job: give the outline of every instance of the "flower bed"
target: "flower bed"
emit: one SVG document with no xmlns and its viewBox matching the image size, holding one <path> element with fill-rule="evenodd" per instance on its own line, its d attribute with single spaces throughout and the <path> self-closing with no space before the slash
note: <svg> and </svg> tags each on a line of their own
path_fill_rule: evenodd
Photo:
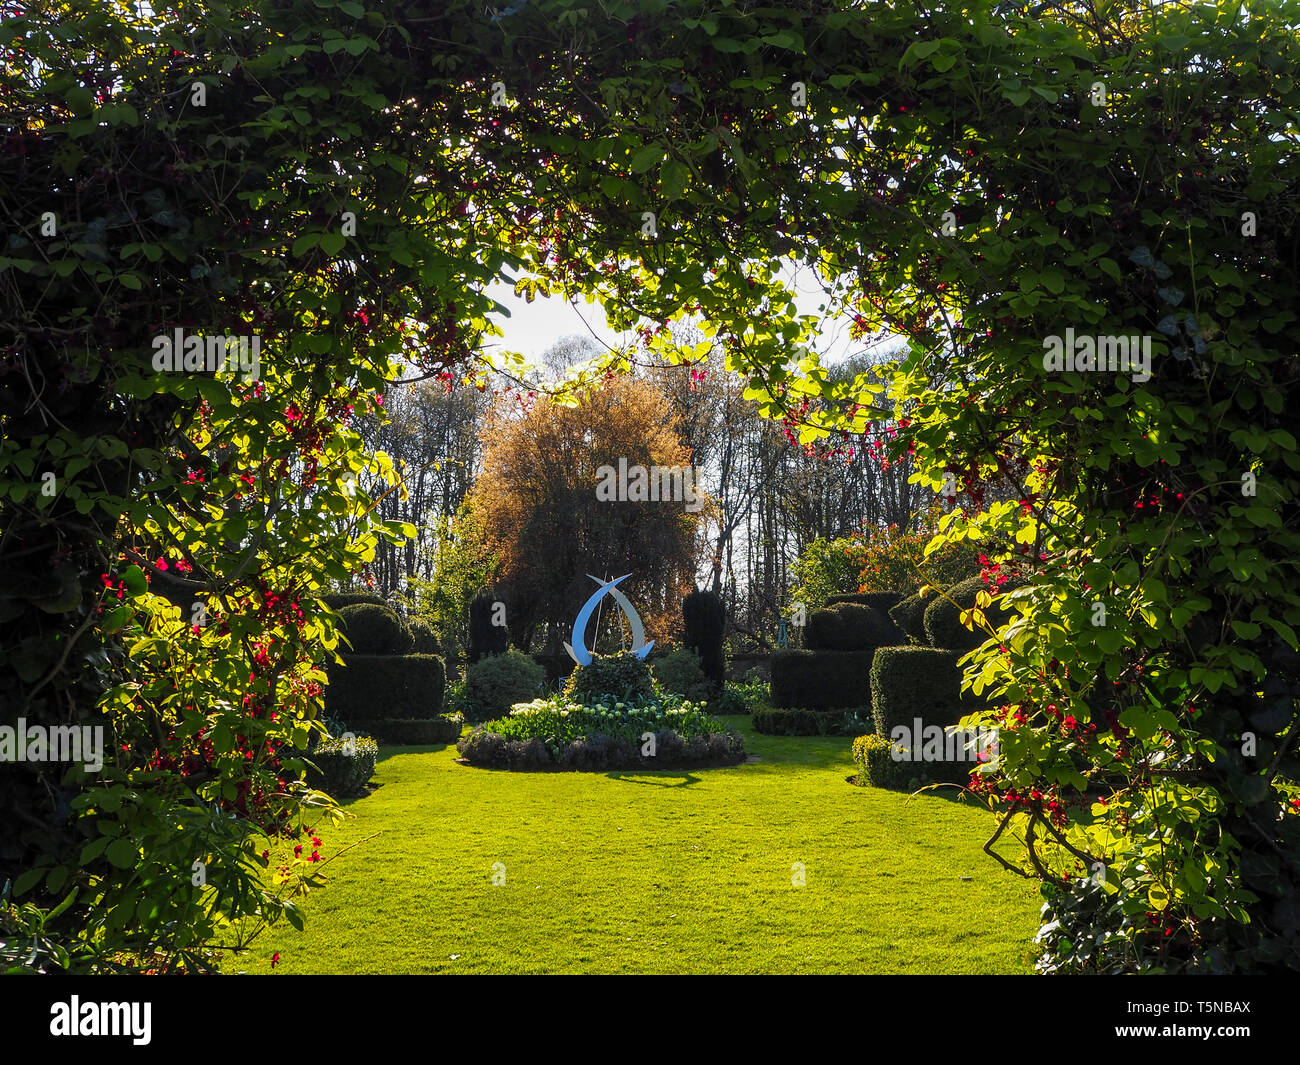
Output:
<svg viewBox="0 0 1300 1065">
<path fill-rule="evenodd" d="M 466 761 L 474 765 L 516 769 L 556 769 L 663 768 L 736 764 L 746 758 L 740 735 L 728 732 L 699 705 L 670 695 L 639 707 L 609 697 L 594 703 L 578 703 L 559 695 L 515 705 L 508 716 L 483 724 L 461 740 L 458 749 Z"/>
</svg>

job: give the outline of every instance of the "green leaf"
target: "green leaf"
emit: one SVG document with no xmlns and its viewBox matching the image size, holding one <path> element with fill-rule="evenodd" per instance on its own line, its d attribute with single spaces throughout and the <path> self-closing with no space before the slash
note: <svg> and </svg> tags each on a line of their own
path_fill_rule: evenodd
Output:
<svg viewBox="0 0 1300 1065">
<path fill-rule="evenodd" d="M 670 203 L 678 199 L 684 189 L 689 176 L 689 169 L 678 160 L 669 158 L 664 164 L 660 171 L 661 191 L 664 202 Z"/>
<path fill-rule="evenodd" d="M 30 889 L 46 875 L 47 870 L 43 866 L 20 874 L 14 881 L 12 891 L 14 897 L 20 896 Z"/>
<path fill-rule="evenodd" d="M 81 118 L 90 114 L 93 109 L 93 95 L 89 89 L 83 86 L 76 86 L 68 91 L 65 97 L 66 102 L 69 108 L 76 117 Z"/>
<path fill-rule="evenodd" d="M 643 147 L 634 154 L 629 165 L 632 173 L 645 173 L 664 158 L 664 148 L 658 144 L 651 144 Z"/>
<path fill-rule="evenodd" d="M 110 863 L 114 866 L 121 869 L 131 868 L 138 862 L 139 854 L 139 849 L 134 840 L 127 838 L 121 838 L 113 841 L 107 848 L 106 855 Z"/>
</svg>

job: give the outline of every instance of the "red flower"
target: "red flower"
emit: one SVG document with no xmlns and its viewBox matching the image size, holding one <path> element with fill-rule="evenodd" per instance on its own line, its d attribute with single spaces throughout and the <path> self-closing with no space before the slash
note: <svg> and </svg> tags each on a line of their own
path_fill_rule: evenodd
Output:
<svg viewBox="0 0 1300 1065">
<path fill-rule="evenodd" d="M 1077 725 L 1076 719 L 1072 716 L 1065 716 L 1062 722 L 1062 728 L 1067 731 L 1075 729 Z"/>
<path fill-rule="evenodd" d="M 160 570 L 165 571 L 169 569 L 169 565 L 164 558 L 160 557 L 156 563 L 156 567 Z"/>
<path fill-rule="evenodd" d="M 271 960 L 271 967 L 274 968 L 277 966 L 280 960 L 280 952 L 275 952 Z"/>
</svg>

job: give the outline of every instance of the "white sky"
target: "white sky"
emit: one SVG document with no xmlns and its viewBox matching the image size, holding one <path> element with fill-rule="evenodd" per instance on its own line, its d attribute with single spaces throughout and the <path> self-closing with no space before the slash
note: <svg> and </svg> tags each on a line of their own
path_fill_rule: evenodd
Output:
<svg viewBox="0 0 1300 1065">
<path fill-rule="evenodd" d="M 580 296 L 569 302 L 558 296 L 544 297 L 539 294 L 531 304 L 522 297 L 515 297 L 512 283 L 501 281 L 488 286 L 486 293 L 511 311 L 510 317 L 494 316 L 505 336 L 492 342 L 506 350 L 517 351 L 531 363 L 537 361 L 542 353 L 562 338 L 570 335 L 593 336 L 600 343 L 616 347 L 620 337 L 609 325 L 598 303 L 587 304 Z M 785 259 L 780 270 L 781 279 L 794 290 L 799 313 L 821 316 L 826 296 L 813 272 L 806 268 L 800 269 Z M 824 320 L 816 345 L 825 362 L 834 362 L 863 349 L 863 343 L 849 339 L 849 318 L 841 316 Z"/>
</svg>

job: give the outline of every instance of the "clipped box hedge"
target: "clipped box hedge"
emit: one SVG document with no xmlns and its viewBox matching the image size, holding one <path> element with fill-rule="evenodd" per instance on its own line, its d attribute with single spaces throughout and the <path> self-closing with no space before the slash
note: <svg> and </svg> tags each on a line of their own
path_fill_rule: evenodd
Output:
<svg viewBox="0 0 1300 1065">
<path fill-rule="evenodd" d="M 797 708 L 815 710 L 850 708 L 870 704 L 870 675 L 873 651 L 786 650 L 774 653 L 771 658 L 771 701 L 774 709 Z"/>
<path fill-rule="evenodd" d="M 761 734 L 784 736 L 836 736 L 849 734 L 844 727 L 844 719 L 847 714 L 855 713 L 860 720 L 871 720 L 870 707 L 859 707 L 824 711 L 801 709 L 758 710 L 754 712 L 751 719 L 755 730 Z"/>
<path fill-rule="evenodd" d="M 373 775 L 378 755 L 378 745 L 373 738 L 361 737 L 346 739 L 339 737 L 328 737 L 318 742 L 310 752 L 297 754 L 311 764 L 306 767 L 306 781 L 310 787 L 325 792 L 336 799 L 354 798 L 365 793 L 365 786 Z"/>
<path fill-rule="evenodd" d="M 342 621 L 341 630 L 351 644 L 350 653 L 356 655 L 402 655 L 412 651 L 413 639 L 412 633 L 397 614 L 385 606 L 368 603 L 360 603 L 345 607 L 339 611 Z"/>
<path fill-rule="evenodd" d="M 968 710 L 961 701 L 961 672 L 957 664 L 959 655 L 952 651 L 925 647 L 902 646 L 881 648 L 876 652 L 871 670 L 872 705 L 877 734 L 888 741 L 896 725 L 912 729 L 917 718 L 925 725 L 953 726 Z"/>
<path fill-rule="evenodd" d="M 327 714 L 351 723 L 399 719 L 435 718 L 441 714 L 445 676 L 444 664 L 440 657 L 432 655 L 391 655 L 345 655 L 345 665 L 332 664 L 328 666 L 329 682 L 325 694 Z"/>
<path fill-rule="evenodd" d="M 883 614 L 871 607 L 854 603 L 842 603 L 833 608 L 814 611 L 808 618 L 804 641 L 806 650 L 869 651 L 888 644 L 895 638 L 892 625 Z"/>
</svg>

